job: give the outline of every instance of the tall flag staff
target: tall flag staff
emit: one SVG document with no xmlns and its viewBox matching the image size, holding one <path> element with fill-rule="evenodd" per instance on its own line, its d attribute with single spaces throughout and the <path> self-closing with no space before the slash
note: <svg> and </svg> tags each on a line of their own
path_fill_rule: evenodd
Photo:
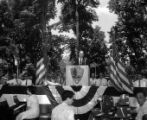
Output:
<svg viewBox="0 0 147 120">
<path fill-rule="evenodd" d="M 48 2 L 50 1 L 46 0 L 39 0 L 39 3 L 40 1 L 42 7 L 41 10 L 42 8 L 41 23 L 41 28 L 42 44 L 42 50 L 43 58 L 40 59 L 37 63 L 36 68 L 37 66 L 36 75 L 36 84 L 39 84 L 37 85 L 44 83 L 42 82 L 46 79 L 47 75 L 47 45 L 46 47 L 47 43 L 47 34 L 48 30 L 47 32 L 46 21 L 46 13 L 48 5 Z"/>
<path fill-rule="evenodd" d="M 77 39 L 76 44 L 76 56 L 78 60 L 79 54 L 79 19 L 78 6 L 78 0 L 76 0 L 76 35 Z"/>
</svg>

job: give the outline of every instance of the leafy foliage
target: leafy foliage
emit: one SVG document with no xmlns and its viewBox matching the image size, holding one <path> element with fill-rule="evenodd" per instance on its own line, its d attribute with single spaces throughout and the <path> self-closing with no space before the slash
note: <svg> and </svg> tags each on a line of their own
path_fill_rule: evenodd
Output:
<svg viewBox="0 0 147 120">
<path fill-rule="evenodd" d="M 130 63 L 131 63 L 138 73 L 140 73 L 141 70 L 145 68 L 146 65 L 145 60 L 146 62 L 147 40 L 147 17 L 146 18 L 147 14 L 146 8 L 147 2 L 143 0 L 120 0 L 112 0 L 109 2 L 109 6 L 110 10 L 118 15 L 118 21 L 115 26 L 115 29 L 112 28 L 111 33 L 111 42 L 115 42 L 116 43 L 118 47 L 118 51 L 120 54 L 122 58 L 122 60 L 126 61 L 128 57 L 130 59 Z M 115 39 L 114 36 L 114 30 L 115 32 Z"/>
<path fill-rule="evenodd" d="M 61 58 L 62 51 L 60 48 L 61 38 L 54 36 L 52 37 L 50 30 L 52 28 L 49 28 L 45 34 L 45 37 L 42 36 L 42 30 L 43 24 L 47 24 L 48 21 L 55 16 L 56 11 L 55 6 L 55 1 L 53 0 L 47 1 L 49 0 L 43 0 L 45 1 L 39 0 L 12 0 L 7 2 L 6 0 L 0 2 L 0 35 L 1 33 L 0 40 L 1 44 L 0 45 L 0 52 L 2 53 L 0 57 L 7 60 L 9 64 L 10 62 L 14 67 L 14 56 L 18 56 L 17 57 L 20 63 L 23 63 L 25 59 L 25 56 L 28 55 L 31 57 L 31 62 L 35 65 L 38 60 L 42 57 L 43 53 L 42 53 L 44 42 L 46 43 L 45 46 L 47 50 L 47 52 L 49 57 L 51 52 L 54 52 L 53 53 L 51 61 L 55 64 L 51 66 L 54 67 L 50 70 L 54 72 L 57 68 L 58 62 Z M 44 4 L 46 4 L 48 9 L 44 9 Z M 22 70 L 24 66 L 22 64 L 20 70 Z M 45 14 L 42 13 L 44 12 Z M 50 39 L 52 38 L 53 40 Z M 52 41 L 52 46 L 51 44 Z M 12 71 L 15 72 L 17 71 Z"/>
</svg>

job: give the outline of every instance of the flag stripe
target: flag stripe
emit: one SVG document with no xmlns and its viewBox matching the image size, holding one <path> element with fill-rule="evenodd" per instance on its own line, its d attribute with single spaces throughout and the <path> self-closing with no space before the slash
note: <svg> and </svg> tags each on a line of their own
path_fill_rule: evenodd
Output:
<svg viewBox="0 0 147 120">
<path fill-rule="evenodd" d="M 123 88 L 119 87 L 118 83 L 115 83 L 114 80 L 116 81 L 116 80 L 111 73 L 110 76 L 111 79 L 110 79 L 113 85 L 118 91 L 122 91 L 122 89 Z"/>
<path fill-rule="evenodd" d="M 113 84 L 114 84 L 116 88 L 122 90 L 122 88 L 120 82 L 118 82 L 118 80 L 116 76 L 115 74 L 114 76 L 114 72 L 110 70 L 110 78 L 112 79 L 110 79 Z"/>
<path fill-rule="evenodd" d="M 122 83 L 122 88 L 123 86 L 124 91 L 126 91 L 130 93 L 132 93 L 132 89 L 131 91 L 132 88 L 130 84 L 125 81 L 128 81 L 128 79 L 124 76 L 121 74 L 119 70 L 117 70 L 118 74 L 119 77 Z"/>
<path fill-rule="evenodd" d="M 44 78 L 45 78 L 46 70 L 44 63 L 44 59 L 42 58 L 37 62 L 36 66 L 37 70 L 36 71 L 36 84 L 41 84 L 42 83 Z"/>
<path fill-rule="evenodd" d="M 42 58 L 37 62 L 37 66 L 41 65 L 43 63 L 44 59 Z"/>
<path fill-rule="evenodd" d="M 125 67 L 120 60 L 117 65 L 117 66 L 123 73 L 127 74 L 125 68 Z"/>
<path fill-rule="evenodd" d="M 115 83 L 119 83 L 116 85 L 119 85 L 120 88 L 122 88 L 121 81 L 118 76 L 117 70 L 115 69 L 117 69 L 115 64 L 115 60 L 114 62 L 113 58 L 110 59 L 112 60 L 110 66 L 111 69 L 110 69 L 115 78 Z M 114 79 L 113 77 L 112 81 Z"/>
<path fill-rule="evenodd" d="M 125 70 L 123 66 L 121 66 L 121 62 L 118 62 L 117 65 L 118 71 L 121 76 L 122 78 L 123 76 L 123 78 L 127 84 L 133 85 L 132 84 L 132 83 L 128 78 L 128 76 Z M 124 70 L 125 72 L 123 72 Z M 123 70 L 123 71 L 122 72 L 122 70 Z"/>
<path fill-rule="evenodd" d="M 37 75 L 43 71 L 45 70 L 45 66 L 43 65 L 41 65 L 36 72 Z"/>
</svg>

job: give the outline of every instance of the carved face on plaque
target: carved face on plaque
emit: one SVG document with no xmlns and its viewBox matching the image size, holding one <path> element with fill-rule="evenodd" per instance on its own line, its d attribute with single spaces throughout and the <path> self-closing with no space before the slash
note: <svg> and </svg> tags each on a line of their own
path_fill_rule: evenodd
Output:
<svg viewBox="0 0 147 120">
<path fill-rule="evenodd" d="M 75 67 L 74 67 L 70 69 L 73 80 L 76 84 L 80 84 L 78 83 L 80 82 L 82 78 L 84 73 L 84 69 L 79 66 Z"/>
</svg>

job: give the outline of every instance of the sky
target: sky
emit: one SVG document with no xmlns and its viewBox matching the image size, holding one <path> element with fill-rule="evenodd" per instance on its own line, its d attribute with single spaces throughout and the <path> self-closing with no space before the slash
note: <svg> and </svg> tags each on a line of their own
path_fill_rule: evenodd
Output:
<svg viewBox="0 0 147 120">
<path fill-rule="evenodd" d="M 109 39 L 109 34 L 108 33 L 113 25 L 115 25 L 115 23 L 117 20 L 117 15 L 113 13 L 110 12 L 108 6 L 108 4 L 109 0 L 99 0 L 100 2 L 100 6 L 99 7 L 95 9 L 97 14 L 99 17 L 99 21 L 94 23 L 93 26 L 98 25 L 102 28 L 100 29 L 105 32 L 105 37 L 106 35 L 105 41 L 107 41 L 108 43 Z"/>
<path fill-rule="evenodd" d="M 95 8 L 95 10 L 98 16 L 99 16 L 99 20 L 98 22 L 94 22 L 92 26 L 95 27 L 97 25 L 98 25 L 102 28 L 100 29 L 105 32 L 105 37 L 106 35 L 105 39 L 106 43 L 109 42 L 109 35 L 108 33 L 113 25 L 115 25 L 115 23 L 117 20 L 117 15 L 114 15 L 116 14 L 110 12 L 107 6 L 108 6 L 108 4 L 109 0 L 99 0 L 100 2 L 100 4 L 98 8 Z M 58 3 L 57 8 L 57 17 L 56 15 L 55 19 L 52 19 L 49 24 L 50 24 L 50 25 L 55 23 L 59 21 L 60 11 L 60 6 Z M 71 37 L 74 37 L 75 39 L 75 36 L 72 31 L 71 29 L 69 33 L 59 33 L 62 34 L 67 35 Z M 59 34 L 58 30 L 52 30 L 52 33 L 55 34 L 59 35 Z"/>
</svg>

